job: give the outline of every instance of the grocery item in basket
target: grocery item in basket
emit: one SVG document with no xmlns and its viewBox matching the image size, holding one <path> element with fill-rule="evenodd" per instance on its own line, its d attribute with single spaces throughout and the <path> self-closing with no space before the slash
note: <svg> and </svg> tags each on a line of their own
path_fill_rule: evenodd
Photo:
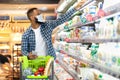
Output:
<svg viewBox="0 0 120 80">
<path fill-rule="evenodd" d="M 34 76 L 43 75 L 44 73 L 44 67 L 40 67 L 34 72 Z"/>
<path fill-rule="evenodd" d="M 32 69 L 30 68 L 25 69 L 23 71 L 23 75 L 27 76 L 28 75 L 32 75 Z"/>
<path fill-rule="evenodd" d="M 49 73 L 50 70 L 49 68 L 53 68 L 48 66 L 50 65 L 51 66 L 50 62 L 51 64 L 51 57 L 53 61 L 54 59 L 54 58 L 50 56 L 37 56 L 39 57 L 33 60 L 30 60 L 26 57 L 28 56 L 24 56 L 20 59 L 22 59 L 22 66 L 21 67 L 23 68 L 21 68 L 23 72 L 22 73 L 22 77 L 26 77 L 28 79 L 33 79 L 31 80 L 36 79 L 34 80 L 39 79 L 48 79 L 48 76 L 51 76 L 46 74 Z M 47 71 L 48 69 L 49 71 Z"/>
<path fill-rule="evenodd" d="M 50 75 L 50 69 L 52 68 L 52 64 L 51 66 L 53 59 L 54 58 L 50 58 L 47 63 L 45 68 L 44 75 Z"/>
</svg>

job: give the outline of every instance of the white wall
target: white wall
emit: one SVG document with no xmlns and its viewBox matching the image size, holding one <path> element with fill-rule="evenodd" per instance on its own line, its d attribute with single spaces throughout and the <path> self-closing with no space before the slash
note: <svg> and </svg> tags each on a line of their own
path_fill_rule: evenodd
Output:
<svg viewBox="0 0 120 80">
<path fill-rule="evenodd" d="M 27 10 L 0 10 L 0 14 L 26 14 Z"/>
</svg>

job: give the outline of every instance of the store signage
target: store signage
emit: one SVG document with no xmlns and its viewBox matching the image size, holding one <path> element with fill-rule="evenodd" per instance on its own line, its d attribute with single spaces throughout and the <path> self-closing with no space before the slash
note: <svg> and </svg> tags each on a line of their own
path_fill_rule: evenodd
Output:
<svg viewBox="0 0 120 80">
<path fill-rule="evenodd" d="M 0 20 L 10 20 L 10 16 L 0 16 Z"/>
<path fill-rule="evenodd" d="M 27 16 L 14 16 L 14 20 L 28 20 Z"/>
</svg>

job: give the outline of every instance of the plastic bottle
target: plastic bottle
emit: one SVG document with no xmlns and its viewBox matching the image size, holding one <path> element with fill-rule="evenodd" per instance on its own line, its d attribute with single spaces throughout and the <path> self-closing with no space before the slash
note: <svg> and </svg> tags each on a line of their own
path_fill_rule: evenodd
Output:
<svg viewBox="0 0 120 80">
<path fill-rule="evenodd" d="M 119 72 L 120 69 L 120 53 L 119 55 L 120 49 L 120 43 L 117 43 L 118 46 L 116 51 L 117 61 L 117 68 Z"/>
<path fill-rule="evenodd" d="M 103 4 L 104 3 L 100 2 L 98 4 L 98 9 L 99 9 L 97 13 L 98 17 L 101 18 L 105 16 L 105 12 L 102 10 Z"/>
<path fill-rule="evenodd" d="M 99 25 L 98 32 L 100 33 L 98 35 L 99 39 L 105 39 L 106 37 L 106 31 L 105 33 L 107 25 L 107 20 L 103 19 L 102 19 Z"/>
<path fill-rule="evenodd" d="M 118 25 L 118 21 L 117 16 L 114 18 L 113 25 L 114 25 L 113 32 L 113 38 L 118 38 L 117 30 L 118 28 L 117 29 Z"/>
<path fill-rule="evenodd" d="M 118 20 L 118 23 L 114 23 L 117 24 L 117 34 L 118 34 L 118 38 L 120 38 L 120 15 L 118 16 L 118 19 L 117 19 Z M 117 21 L 116 21 L 117 22 Z"/>
<path fill-rule="evenodd" d="M 103 77 L 103 76 L 104 75 L 100 74 L 99 73 L 98 80 L 104 80 Z"/>
</svg>

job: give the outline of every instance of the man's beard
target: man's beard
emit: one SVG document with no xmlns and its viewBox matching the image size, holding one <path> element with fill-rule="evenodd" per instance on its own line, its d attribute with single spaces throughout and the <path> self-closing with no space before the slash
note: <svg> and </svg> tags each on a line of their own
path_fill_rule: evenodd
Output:
<svg viewBox="0 0 120 80">
<path fill-rule="evenodd" d="M 44 22 L 39 22 L 37 18 L 35 18 L 35 23 L 41 24 L 42 23 Z"/>
</svg>

